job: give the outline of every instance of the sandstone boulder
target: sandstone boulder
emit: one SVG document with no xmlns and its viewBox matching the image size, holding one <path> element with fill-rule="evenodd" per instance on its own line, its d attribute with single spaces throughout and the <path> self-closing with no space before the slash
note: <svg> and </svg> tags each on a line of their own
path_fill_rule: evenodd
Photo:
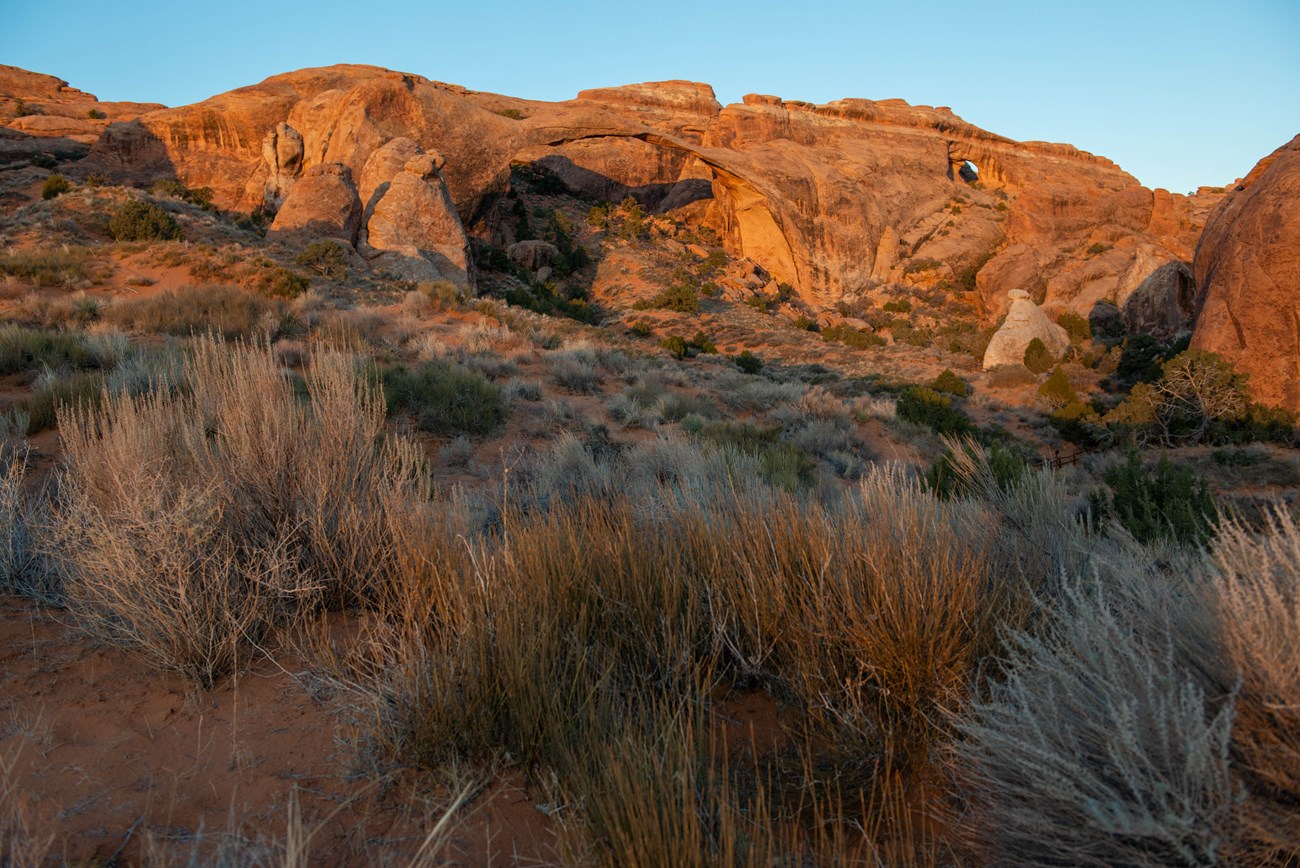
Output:
<svg viewBox="0 0 1300 868">
<path fill-rule="evenodd" d="M 435 154 L 422 154 L 411 157 L 378 198 L 366 224 L 367 244 L 366 253 L 373 265 L 399 279 L 418 281 L 447 280 L 466 290 L 473 289 L 473 266 L 467 238 L 440 172 L 441 158 Z"/>
<path fill-rule="evenodd" d="M 1126 300 L 1123 311 L 1127 331 L 1132 334 L 1147 334 L 1167 339 L 1186 330 L 1190 323 L 1195 303 L 1195 284 L 1190 266 L 1185 262 L 1174 261 L 1165 264 L 1150 274 Z"/>
<path fill-rule="evenodd" d="M 540 240 L 524 240 L 510 245 L 505 251 L 511 260 L 532 272 L 549 265 L 559 256 L 559 251 L 556 246 L 548 242 Z"/>
<path fill-rule="evenodd" d="M 388 184 L 402 171 L 411 159 L 425 153 L 423 149 L 411 139 L 404 136 L 398 136 L 374 151 L 366 161 L 359 176 L 358 191 L 367 213 L 371 212 L 378 199 L 387 189 Z"/>
<path fill-rule="evenodd" d="M 1220 354 L 1250 378 L 1249 387 L 1254 400 L 1300 412 L 1300 207 L 1300 135 L 1261 161 L 1211 215 L 1195 252 L 1197 300 L 1192 347 Z"/>
<path fill-rule="evenodd" d="M 1022 365 L 1026 348 L 1036 338 L 1042 341 L 1054 358 L 1060 359 L 1069 345 L 1069 338 L 1064 328 L 1050 321 L 1038 306 L 1034 304 L 1027 292 L 1014 288 L 1007 294 L 1010 304 L 1005 320 L 989 342 L 983 361 L 983 368 L 987 370 L 1000 365 Z"/>
<path fill-rule="evenodd" d="M 310 168 L 293 186 L 268 231 L 268 238 L 295 243 L 327 238 L 344 240 L 355 245 L 361 218 L 361 205 L 349 169 L 341 164 L 325 163 Z"/>
</svg>

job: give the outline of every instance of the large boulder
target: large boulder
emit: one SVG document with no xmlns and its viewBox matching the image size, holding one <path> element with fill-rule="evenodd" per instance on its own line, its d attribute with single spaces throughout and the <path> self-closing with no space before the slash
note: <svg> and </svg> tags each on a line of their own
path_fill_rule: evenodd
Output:
<svg viewBox="0 0 1300 868">
<path fill-rule="evenodd" d="M 1192 347 L 1220 354 L 1249 378 L 1249 387 L 1254 400 L 1300 412 L 1300 206 L 1300 135 L 1261 161 L 1210 217 L 1195 253 L 1197 300 Z"/>
<path fill-rule="evenodd" d="M 556 246 L 546 241 L 531 239 L 512 243 L 506 250 L 507 255 L 512 261 L 533 272 L 552 264 L 560 254 Z"/>
<path fill-rule="evenodd" d="M 435 154 L 420 154 L 409 159 L 401 172 L 392 179 L 375 204 L 366 226 L 367 246 L 363 251 L 379 269 L 399 279 L 418 281 L 447 280 L 467 291 L 473 289 L 473 266 L 467 238 L 440 172 L 442 158 Z"/>
<path fill-rule="evenodd" d="M 293 186 L 268 231 L 268 238 L 295 243 L 327 238 L 344 240 L 355 245 L 362 214 L 361 204 L 349 168 L 335 162 L 312 166 Z"/>
<path fill-rule="evenodd" d="M 1123 310 L 1127 332 L 1134 334 L 1147 334 L 1164 338 L 1171 337 L 1188 329 L 1195 306 L 1195 283 L 1190 265 L 1180 261 L 1171 261 L 1152 272 L 1125 301 Z"/>
<path fill-rule="evenodd" d="M 1009 307 L 1005 320 L 989 342 L 983 361 L 983 368 L 987 370 L 1002 365 L 1023 365 L 1025 350 L 1034 339 L 1041 340 L 1053 357 L 1060 360 L 1069 345 L 1068 335 L 1064 328 L 1050 321 L 1038 306 L 1034 304 L 1027 292 L 1019 289 L 1008 291 Z"/>
</svg>

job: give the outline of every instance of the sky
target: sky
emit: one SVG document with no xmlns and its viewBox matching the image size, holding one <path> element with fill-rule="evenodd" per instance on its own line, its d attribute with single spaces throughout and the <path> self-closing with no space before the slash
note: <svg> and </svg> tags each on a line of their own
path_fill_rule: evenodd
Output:
<svg viewBox="0 0 1300 868">
<path fill-rule="evenodd" d="M 1182 192 L 1230 183 L 1300 131 L 1300 0 L 1020 2 L 875 2 L 650 0 L 634 3 L 455 2 L 316 2 L 310 3 L 60 0 L 56 17 L 41 3 L 0 0 L 0 62 L 55 75 L 101 98 L 185 104 L 286 71 L 335 63 L 369 63 L 483 90 L 532 99 L 565 100 L 588 88 L 671 78 L 709 82 L 725 104 L 753 91 L 819 103 L 846 97 L 902 98 L 914 104 L 947 105 L 967 121 L 1012 139 L 1066 142 L 1114 160 L 1146 185 Z"/>
</svg>

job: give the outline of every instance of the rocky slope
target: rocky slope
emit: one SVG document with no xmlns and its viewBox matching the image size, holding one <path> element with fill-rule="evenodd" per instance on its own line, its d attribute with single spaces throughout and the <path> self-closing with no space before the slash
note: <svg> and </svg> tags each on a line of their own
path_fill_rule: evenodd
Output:
<svg viewBox="0 0 1300 868">
<path fill-rule="evenodd" d="M 1192 346 L 1215 352 L 1230 360 L 1240 372 L 1249 374 L 1251 393 L 1258 401 L 1300 412 L 1300 209 L 1300 135 L 1261 161 L 1212 214 L 1195 252 L 1195 275 L 1198 291 Z"/>
<path fill-rule="evenodd" d="M 1145 188 L 1111 162 L 1066 145 L 1013 141 L 968 124 L 946 107 L 911 106 L 899 100 L 843 100 L 821 105 L 754 94 L 724 108 L 707 85 L 676 81 L 585 91 L 569 102 L 541 103 L 488 94 L 372 66 L 335 66 L 292 72 L 185 107 L 115 112 L 81 168 L 139 181 L 175 176 L 191 186 L 211 186 L 220 205 L 243 210 L 280 208 L 294 185 L 324 164 L 336 164 L 360 180 L 374 152 L 399 137 L 445 160 L 440 177 L 468 233 L 504 245 L 514 240 L 498 218 L 498 203 L 509 188 L 512 165 L 528 165 L 555 176 L 574 192 L 605 201 L 631 195 L 660 210 L 684 210 L 720 231 L 731 253 L 752 259 L 812 304 L 825 306 L 863 296 L 884 283 L 976 291 L 984 315 L 992 321 L 1004 312 L 1009 289 L 1024 288 L 1053 315 L 1067 309 L 1085 314 L 1102 299 L 1121 305 L 1158 267 L 1188 259 L 1217 192 L 1189 197 Z M 0 79 L 0 92 L 50 86 L 46 76 Z M 360 202 L 368 218 L 377 205 Z M 45 117 L 59 114 L 52 102 Z"/>
</svg>

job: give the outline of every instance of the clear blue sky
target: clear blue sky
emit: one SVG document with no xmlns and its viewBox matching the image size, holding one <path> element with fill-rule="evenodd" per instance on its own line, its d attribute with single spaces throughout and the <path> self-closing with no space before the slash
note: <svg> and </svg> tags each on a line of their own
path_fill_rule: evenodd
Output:
<svg viewBox="0 0 1300 868">
<path fill-rule="evenodd" d="M 753 91 L 818 102 L 851 96 L 950 106 L 966 120 L 1011 138 L 1068 142 L 1113 159 L 1148 185 L 1185 192 L 1199 185 L 1222 185 L 1244 174 L 1262 157 L 1300 132 L 1300 0 L 1061 2 L 867 2 L 722 2 L 666 0 L 556 4 L 467 0 L 456 2 L 225 2 L 62 0 L 55 5 L 3 0 L 0 62 L 57 75 L 101 98 L 185 104 L 292 69 L 341 62 L 378 64 L 477 89 L 545 100 L 568 99 L 584 88 L 677 77 L 709 82 L 725 104 Z"/>
</svg>

